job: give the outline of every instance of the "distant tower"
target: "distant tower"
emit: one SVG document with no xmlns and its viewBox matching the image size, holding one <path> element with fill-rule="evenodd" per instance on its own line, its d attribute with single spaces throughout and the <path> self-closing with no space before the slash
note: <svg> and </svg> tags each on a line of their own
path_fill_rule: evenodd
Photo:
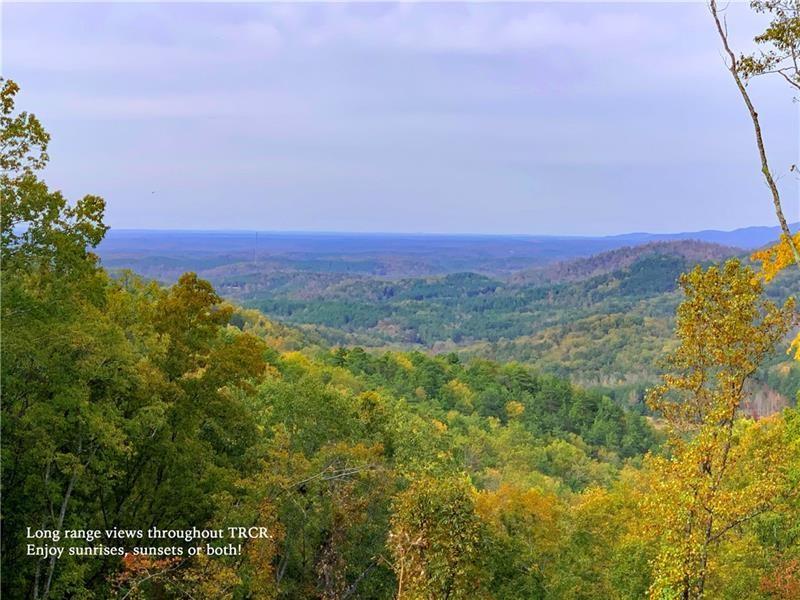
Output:
<svg viewBox="0 0 800 600">
<path fill-rule="evenodd" d="M 256 231 L 255 234 L 255 242 L 254 246 L 253 263 L 255 267 L 257 264 L 257 257 L 258 237 L 258 231 Z"/>
</svg>

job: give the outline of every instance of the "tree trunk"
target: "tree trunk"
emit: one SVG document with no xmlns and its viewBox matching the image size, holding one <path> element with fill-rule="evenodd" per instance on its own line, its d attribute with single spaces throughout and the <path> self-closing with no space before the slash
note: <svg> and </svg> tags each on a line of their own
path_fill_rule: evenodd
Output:
<svg viewBox="0 0 800 600">
<path fill-rule="evenodd" d="M 770 169 L 764 143 L 759 116 L 755 108 L 739 73 L 737 58 L 731 49 L 728 41 L 727 30 L 720 19 L 716 0 L 710 0 L 709 6 L 725 51 L 730 61 L 728 68 L 737 86 L 749 113 L 754 129 L 755 137 L 761 163 L 761 172 L 770 191 L 776 215 L 782 231 L 791 250 L 796 265 L 800 268 L 800 252 L 796 245 L 782 209 L 780 194 L 774 177 Z"/>
</svg>

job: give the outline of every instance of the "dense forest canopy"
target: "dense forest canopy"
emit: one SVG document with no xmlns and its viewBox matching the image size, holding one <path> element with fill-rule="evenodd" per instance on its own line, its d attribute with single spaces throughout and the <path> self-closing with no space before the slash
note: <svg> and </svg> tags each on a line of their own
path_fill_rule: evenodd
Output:
<svg viewBox="0 0 800 600">
<path fill-rule="evenodd" d="M 331 345 L 356 345 L 375 350 L 412 350 L 519 362 L 642 407 L 645 390 L 657 382 L 661 367 L 658 359 L 673 346 L 674 313 L 679 301 L 678 276 L 698 263 L 711 266 L 734 256 L 752 265 L 746 249 L 688 239 L 652 241 L 631 247 L 627 238 L 525 240 L 527 251 L 517 238 L 490 237 L 482 238 L 275 234 L 174 234 L 170 232 L 123 232 L 108 245 L 100 244 L 103 265 L 115 272 L 127 267 L 167 285 L 175 282 L 184 270 L 199 270 L 225 299 L 260 310 L 271 318 L 300 328 Z M 791 402 L 800 380 L 800 370 L 786 355 L 783 341 L 756 377 L 750 393 L 755 414 L 767 414 Z M 781 302 L 800 289 L 800 270 L 783 270 L 765 289 L 770 297 Z M 754 234 L 747 230 L 727 233 L 727 237 L 762 247 L 766 232 L 776 238 L 776 228 Z M 538 264 L 554 253 L 592 252 L 603 245 L 620 244 L 615 250 Z M 501 261 L 530 265 L 508 273 L 509 264 Z M 209 244 L 202 252 L 201 241 Z"/>
<path fill-rule="evenodd" d="M 16 83 L 2 83 L 2 490 L 2 592 L 9 598 L 387 598 L 431 600 L 469 598 L 795 598 L 800 588 L 800 415 L 792 409 L 755 421 L 742 414 L 746 385 L 797 321 L 793 303 L 769 300 L 763 281 L 785 266 L 779 248 L 763 256 L 763 276 L 738 260 L 691 269 L 673 257 L 651 257 L 660 276 L 640 281 L 635 262 L 624 279 L 612 273 L 540 291 L 502 287 L 489 278 L 470 274 L 401 284 L 390 293 L 367 286 L 361 292 L 410 301 L 440 299 L 439 313 L 506 310 L 517 317 L 507 327 L 524 327 L 526 302 L 546 306 L 549 293 L 569 296 L 570 322 L 591 318 L 585 304 L 605 301 L 608 287 L 630 288 L 630 295 L 657 293 L 682 270 L 674 339 L 662 383 L 649 394 L 647 418 L 600 392 L 588 391 L 519 363 L 413 351 L 369 352 L 355 345 L 330 346 L 321 336 L 272 321 L 259 312 L 224 301 L 210 283 L 189 272 L 167 287 L 126 272 L 108 275 L 92 251 L 105 235 L 104 200 L 91 195 L 71 204 L 39 178 L 50 139 L 35 116 L 15 110 Z M 259 525 L 270 537 L 246 540 L 234 556 L 29 556 L 29 530 L 79 530 L 220 528 Z M 665 316 L 675 305 L 655 303 L 639 316 L 624 302 L 618 307 L 634 324 Z M 67 544 L 82 548 L 108 542 L 102 539 Z M 430 327 L 447 327 L 426 315 Z"/>
</svg>

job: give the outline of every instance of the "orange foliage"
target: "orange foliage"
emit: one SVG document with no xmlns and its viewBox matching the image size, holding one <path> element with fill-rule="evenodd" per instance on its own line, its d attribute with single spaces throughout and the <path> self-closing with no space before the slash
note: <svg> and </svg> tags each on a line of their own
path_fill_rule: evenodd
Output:
<svg viewBox="0 0 800 600">
<path fill-rule="evenodd" d="M 800 561 L 795 559 L 783 563 L 779 566 L 768 576 L 763 578 L 760 585 L 761 590 L 771 598 L 782 600 L 791 600 L 800 598 Z"/>
</svg>

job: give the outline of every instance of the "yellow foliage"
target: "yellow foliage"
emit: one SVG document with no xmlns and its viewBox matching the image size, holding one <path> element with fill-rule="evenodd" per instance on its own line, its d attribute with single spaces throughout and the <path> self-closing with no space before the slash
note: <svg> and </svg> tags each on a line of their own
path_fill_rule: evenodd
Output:
<svg viewBox="0 0 800 600">
<path fill-rule="evenodd" d="M 476 512 L 493 533 L 494 536 L 511 537 L 524 532 L 523 538 L 531 551 L 539 556 L 550 551 L 554 551 L 558 543 L 559 502 L 557 497 L 531 488 L 524 488 L 502 483 L 496 491 L 487 490 L 479 492 L 476 502 Z"/>
<path fill-rule="evenodd" d="M 516 418 L 520 416 L 524 413 L 525 409 L 524 405 L 517 401 L 509 401 L 505 406 L 505 410 L 508 417 L 510 419 Z"/>
<path fill-rule="evenodd" d="M 663 383 L 649 391 L 647 400 L 650 408 L 661 412 L 674 430 L 695 431 L 705 426 L 716 427 L 731 426 L 744 397 L 743 385 L 788 330 L 795 318 L 793 298 L 780 307 L 764 299 L 762 284 L 750 269 L 733 258 L 720 267 L 711 267 L 705 270 L 699 267 L 681 277 L 680 282 L 686 297 L 677 310 L 677 334 L 681 343 L 668 359 L 675 371 L 662 377 Z"/>
<path fill-rule="evenodd" d="M 483 596 L 478 589 L 482 580 L 479 564 L 482 553 L 482 527 L 475 509 L 476 491 L 465 477 L 437 478 L 425 477 L 414 482 L 394 499 L 388 544 L 394 557 L 391 565 L 397 580 L 396 599 L 401 600 L 430 600 L 442 598 L 465 600 Z"/>
<path fill-rule="evenodd" d="M 739 420 L 729 441 L 718 447 L 720 432 L 707 427 L 690 443 L 680 448 L 672 458 L 651 458 L 647 465 L 655 475 L 653 493 L 645 500 L 643 522 L 660 539 L 659 552 L 653 563 L 655 577 L 650 590 L 652 599 L 676 596 L 679 590 L 690 598 L 700 598 L 711 583 L 720 576 L 720 560 L 711 550 L 719 551 L 719 542 L 740 537 L 740 526 L 772 509 L 776 502 L 798 493 L 791 486 L 790 472 L 796 459 L 785 443 L 785 424 L 780 415 L 757 422 Z"/>
<path fill-rule="evenodd" d="M 392 355 L 394 361 L 406 371 L 411 372 L 415 369 L 411 360 L 404 354 L 397 353 Z"/>
<path fill-rule="evenodd" d="M 781 241 L 774 245 L 766 249 L 755 252 L 751 257 L 753 261 L 761 262 L 761 275 L 766 282 L 770 281 L 782 270 L 794 264 L 795 261 L 788 237 L 785 234 L 781 236 Z M 788 353 L 794 353 L 794 359 L 800 362 L 800 332 L 798 332 L 791 345 Z M 795 248 L 800 248 L 800 231 L 792 237 Z"/>
<path fill-rule="evenodd" d="M 298 365 L 306 369 L 310 367 L 311 365 L 310 361 L 307 356 L 298 351 L 291 351 L 283 354 L 282 357 L 286 363 L 293 363 Z"/>
<path fill-rule="evenodd" d="M 475 395 L 473 391 L 463 382 L 453 379 L 444 386 L 443 390 L 443 394 L 447 401 L 455 408 L 464 413 L 468 413 L 473 411 Z"/>
<path fill-rule="evenodd" d="M 696 269 L 680 278 L 685 297 L 677 312 L 677 333 L 681 343 L 669 359 L 675 371 L 663 376 L 663 384 L 648 392 L 648 404 L 663 414 L 669 425 L 671 456 L 650 458 L 649 467 L 656 475 L 653 492 L 645 503 L 645 522 L 652 524 L 653 533 L 659 540 L 659 552 L 652 564 L 654 579 L 650 588 L 651 599 L 682 598 L 689 600 L 703 598 L 708 581 L 714 574 L 715 557 L 721 541 L 735 534 L 740 525 L 771 509 L 771 504 L 787 487 L 787 470 L 782 421 L 766 420 L 754 425 L 737 418 L 744 396 L 744 385 L 792 324 L 794 305 L 790 300 L 781 309 L 763 298 L 762 282 L 736 260 L 729 260 L 722 268 Z"/>
<path fill-rule="evenodd" d="M 448 425 L 436 419 L 432 419 L 432 423 L 436 430 L 441 433 L 445 433 L 448 429 Z"/>
<path fill-rule="evenodd" d="M 795 263 L 792 250 L 788 238 L 785 234 L 781 236 L 780 242 L 768 248 L 753 253 L 751 257 L 753 261 L 761 262 L 761 274 L 765 281 L 770 282 L 781 270 Z M 792 237 L 795 247 L 800 247 L 800 231 Z"/>
</svg>

